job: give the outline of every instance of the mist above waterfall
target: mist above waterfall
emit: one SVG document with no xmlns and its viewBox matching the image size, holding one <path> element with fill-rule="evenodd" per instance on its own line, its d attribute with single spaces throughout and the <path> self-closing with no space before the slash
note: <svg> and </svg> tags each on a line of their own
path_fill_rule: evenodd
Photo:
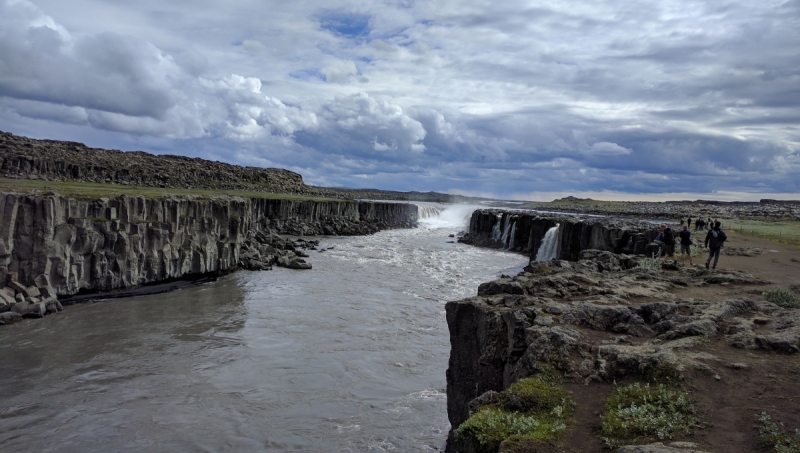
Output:
<svg viewBox="0 0 800 453">
<path fill-rule="evenodd" d="M 475 210 L 483 208 L 482 206 L 463 204 L 458 204 L 454 205 L 447 205 L 436 215 L 428 217 L 420 217 L 418 222 L 421 227 L 432 228 L 449 228 L 466 229 L 469 224 L 470 217 Z"/>
</svg>

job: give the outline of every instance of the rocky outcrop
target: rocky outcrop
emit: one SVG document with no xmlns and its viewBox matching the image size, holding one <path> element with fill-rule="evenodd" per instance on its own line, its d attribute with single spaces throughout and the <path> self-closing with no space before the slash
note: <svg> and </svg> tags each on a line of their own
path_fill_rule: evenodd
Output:
<svg viewBox="0 0 800 453">
<path fill-rule="evenodd" d="M 428 201 L 435 202 L 463 202 L 484 200 L 478 198 L 432 192 L 405 192 L 368 189 L 329 188 L 306 185 L 299 174 L 283 169 L 238 166 L 204 159 L 170 155 L 155 155 L 139 151 L 131 152 L 90 148 L 81 143 L 51 140 L 36 140 L 0 131 L 0 175 L 7 178 L 36 179 L 50 181 L 77 181 L 99 183 L 109 183 L 133 186 L 193 189 L 228 190 L 310 195 L 331 198 L 370 200 Z"/>
<path fill-rule="evenodd" d="M 165 155 L 159 156 L 141 152 L 127 152 L 90 148 L 80 143 L 48 140 L 35 140 L 0 132 L 0 173 L 6 177 L 18 177 L 54 180 L 67 180 L 155 187 L 252 190 L 281 193 L 313 193 L 303 183 L 301 175 L 287 170 L 272 168 L 242 167 L 195 158 Z"/>
<path fill-rule="evenodd" d="M 576 261 L 583 250 L 593 249 L 617 253 L 646 254 L 647 246 L 656 237 L 655 225 L 642 222 L 630 221 L 626 222 L 604 218 L 560 215 L 518 211 L 507 211 L 489 209 L 473 211 L 470 221 L 469 232 L 458 241 L 480 246 L 500 248 L 529 254 L 534 261 L 547 231 L 558 225 L 555 258 Z"/>
<path fill-rule="evenodd" d="M 296 269 L 309 269 L 301 249 L 312 248 L 317 244 L 300 240 L 293 241 L 282 238 L 279 234 L 309 235 L 324 234 L 370 234 L 384 228 L 413 226 L 417 219 L 417 206 L 408 204 L 341 201 L 308 201 L 265 199 L 247 199 L 239 197 L 166 197 L 162 199 L 124 196 L 90 201 L 64 197 L 54 193 L 43 195 L 0 193 L 0 312 L 14 311 L 24 316 L 39 316 L 60 309 L 57 297 L 89 292 L 126 289 L 157 282 L 229 272 L 238 268 L 267 269 L 275 264 Z"/>
<path fill-rule="evenodd" d="M 614 381 L 629 375 L 639 375 L 666 367 L 679 373 L 690 369 L 713 375 L 715 366 L 726 366 L 724 361 L 701 347 L 705 342 L 719 340 L 735 349 L 757 349 L 786 354 L 800 353 L 800 312 L 745 297 L 725 298 L 718 300 L 683 299 L 674 296 L 675 287 L 699 287 L 711 285 L 762 285 L 766 282 L 740 271 L 709 271 L 698 267 L 672 271 L 659 271 L 638 266 L 639 257 L 596 250 L 585 250 L 575 262 L 561 260 L 533 264 L 514 277 L 506 277 L 480 285 L 477 296 L 446 304 L 446 313 L 451 345 L 447 382 L 448 416 L 454 430 L 471 415 L 470 408 L 491 392 L 499 392 L 520 379 L 535 375 L 543 369 L 555 369 L 579 382 Z M 450 441 L 448 451 L 458 451 Z"/>
</svg>

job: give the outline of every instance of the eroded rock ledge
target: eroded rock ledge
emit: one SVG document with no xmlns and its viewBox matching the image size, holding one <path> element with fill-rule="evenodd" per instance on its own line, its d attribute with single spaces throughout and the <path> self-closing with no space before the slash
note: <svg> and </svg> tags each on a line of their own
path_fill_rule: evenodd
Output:
<svg viewBox="0 0 800 453">
<path fill-rule="evenodd" d="M 302 235 L 363 235 L 394 227 L 413 227 L 417 220 L 417 206 L 413 204 L 342 201 L 307 201 L 245 198 L 228 196 L 210 197 L 177 197 L 153 198 L 124 196 L 88 201 L 67 198 L 57 194 L 39 195 L 0 193 L 0 313 L 12 311 L 25 316 L 39 317 L 62 308 L 58 298 L 89 292 L 124 290 L 162 281 L 223 274 L 239 268 L 268 269 L 275 265 L 298 269 L 309 269 L 303 249 L 313 248 L 316 243 L 282 238 L 279 234 Z"/>
<path fill-rule="evenodd" d="M 767 283 L 744 272 L 693 268 L 669 271 L 656 271 L 636 266 L 640 257 L 595 250 L 583 250 L 576 262 L 557 260 L 546 263 L 534 263 L 516 276 L 503 278 L 480 285 L 478 296 L 447 303 L 446 309 L 451 345 L 447 382 L 448 417 L 454 430 L 465 421 L 487 392 L 503 390 L 519 379 L 534 375 L 544 367 L 554 368 L 571 376 L 576 382 L 611 381 L 653 370 L 665 364 L 680 372 L 690 369 L 714 374 L 714 367 L 732 366 L 698 346 L 710 339 L 723 341 L 733 349 L 766 350 L 781 354 L 800 353 L 800 313 L 748 296 L 761 293 L 760 285 Z M 715 285 L 739 285 L 741 296 L 711 300 L 675 297 L 676 288 L 698 288 Z M 454 438 L 451 431 L 447 452 L 473 451 Z M 626 451 L 649 451 L 629 447 Z"/>
<path fill-rule="evenodd" d="M 478 246 L 504 249 L 530 254 L 532 259 L 536 258 L 537 253 L 548 230 L 558 225 L 556 239 L 555 258 L 576 261 L 581 251 L 589 249 L 608 251 L 618 253 L 645 254 L 649 243 L 656 237 L 655 224 L 636 220 L 625 220 L 584 216 L 491 209 L 475 210 L 470 218 L 469 231 L 458 241 Z"/>
</svg>

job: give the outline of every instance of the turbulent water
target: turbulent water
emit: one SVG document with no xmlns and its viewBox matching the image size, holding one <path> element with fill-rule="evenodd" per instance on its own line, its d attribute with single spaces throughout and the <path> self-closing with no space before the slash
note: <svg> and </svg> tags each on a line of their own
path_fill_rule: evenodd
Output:
<svg viewBox="0 0 800 453">
<path fill-rule="evenodd" d="M 357 452 L 378 451 L 415 452 L 441 450 L 449 427 L 446 414 L 445 373 L 449 352 L 449 336 L 445 320 L 444 301 L 475 295 L 478 284 L 504 273 L 516 273 L 528 261 L 524 256 L 452 243 L 448 235 L 462 229 L 471 209 L 457 206 L 422 220 L 420 229 L 386 231 L 367 237 L 321 239 L 324 253 L 311 252 L 312 271 L 239 272 L 208 285 L 165 294 L 67 307 L 64 313 L 0 328 L 0 451 L 79 452 L 104 451 Z"/>
</svg>

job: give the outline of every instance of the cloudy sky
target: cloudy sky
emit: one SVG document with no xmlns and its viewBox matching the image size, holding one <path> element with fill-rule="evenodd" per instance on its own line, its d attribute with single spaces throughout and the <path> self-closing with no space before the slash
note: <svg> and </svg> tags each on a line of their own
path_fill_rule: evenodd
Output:
<svg viewBox="0 0 800 453">
<path fill-rule="evenodd" d="M 195 156 L 245 165 L 280 167 L 298 171 L 309 184 L 406 190 L 432 190 L 510 198 L 547 199 L 567 193 L 602 198 L 756 198 L 800 194 L 800 0 L 727 1 L 723 0 L 618 1 L 350 0 L 171 0 L 0 0 L 0 130 L 33 137 L 80 141 L 92 146 Z"/>
</svg>

